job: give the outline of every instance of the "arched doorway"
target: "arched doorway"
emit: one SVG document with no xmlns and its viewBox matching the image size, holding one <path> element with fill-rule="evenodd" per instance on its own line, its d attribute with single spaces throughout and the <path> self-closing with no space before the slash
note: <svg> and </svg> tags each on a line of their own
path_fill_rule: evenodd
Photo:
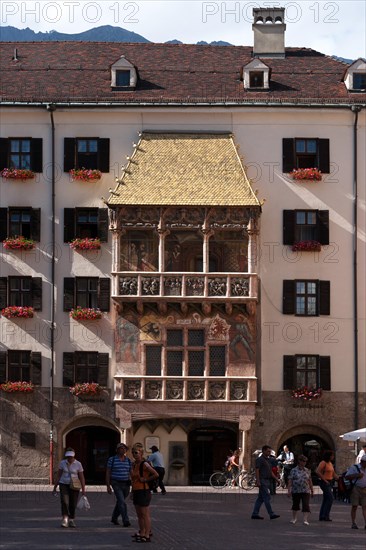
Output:
<svg viewBox="0 0 366 550">
<path fill-rule="evenodd" d="M 238 435 L 236 427 L 227 427 L 207 424 L 203 426 L 198 427 L 190 432 L 188 437 L 189 451 L 189 477 L 192 485 L 201 485 L 208 484 L 209 478 L 213 471 L 217 470 L 221 470 L 230 451 L 238 448 L 237 439 Z"/>
<path fill-rule="evenodd" d="M 77 458 L 83 465 L 86 482 L 90 484 L 102 484 L 105 480 L 105 474 L 106 464 L 108 457 L 114 454 L 116 446 L 120 439 L 119 433 L 115 430 L 101 426 L 83 426 L 72 430 L 66 436 L 66 447 L 70 446 L 75 449 Z"/>
</svg>

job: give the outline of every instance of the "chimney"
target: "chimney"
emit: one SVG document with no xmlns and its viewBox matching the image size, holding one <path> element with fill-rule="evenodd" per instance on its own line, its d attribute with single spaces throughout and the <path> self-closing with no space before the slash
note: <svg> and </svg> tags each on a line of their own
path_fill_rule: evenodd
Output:
<svg viewBox="0 0 366 550">
<path fill-rule="evenodd" d="M 269 58 L 278 57 L 285 57 L 285 51 L 284 36 L 286 28 L 284 21 L 285 8 L 254 8 L 253 10 L 254 22 L 252 26 L 254 33 L 254 40 L 253 57 Z"/>
</svg>

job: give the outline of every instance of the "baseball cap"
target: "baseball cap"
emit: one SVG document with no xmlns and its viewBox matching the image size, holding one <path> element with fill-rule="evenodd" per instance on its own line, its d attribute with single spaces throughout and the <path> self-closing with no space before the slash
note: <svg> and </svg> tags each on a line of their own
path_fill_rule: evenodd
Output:
<svg viewBox="0 0 366 550">
<path fill-rule="evenodd" d="M 158 451 L 158 447 L 153 445 L 151 448 L 151 451 L 154 452 Z"/>
<path fill-rule="evenodd" d="M 125 448 L 123 449 L 128 450 L 128 446 L 127 445 L 123 443 L 119 443 L 116 448 L 118 450 L 120 448 Z"/>
<path fill-rule="evenodd" d="M 73 457 L 75 456 L 75 452 L 73 451 L 66 451 L 65 453 L 65 457 Z"/>
</svg>

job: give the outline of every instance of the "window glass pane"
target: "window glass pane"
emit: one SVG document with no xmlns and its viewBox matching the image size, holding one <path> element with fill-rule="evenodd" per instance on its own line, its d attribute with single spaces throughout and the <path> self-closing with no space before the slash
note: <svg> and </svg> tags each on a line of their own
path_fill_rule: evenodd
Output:
<svg viewBox="0 0 366 550">
<path fill-rule="evenodd" d="M 300 369 L 304 369 L 306 365 L 306 358 L 303 356 L 297 356 L 296 359 L 297 368 Z"/>
<path fill-rule="evenodd" d="M 96 278 L 92 278 L 88 279 L 88 287 L 91 292 L 96 292 L 98 288 L 98 279 Z"/>
<path fill-rule="evenodd" d="M 129 86 L 130 84 L 130 71 L 128 70 L 117 70 L 116 73 L 116 85 L 119 86 Z"/>
<path fill-rule="evenodd" d="M 23 211 L 21 215 L 21 221 L 25 223 L 29 223 L 31 220 L 31 215 L 29 211 Z"/>
<path fill-rule="evenodd" d="M 167 351 L 167 375 L 170 376 L 182 376 L 182 372 L 183 354 L 181 351 Z"/>
<path fill-rule="evenodd" d="M 303 282 L 296 282 L 296 294 L 304 294 L 305 292 L 305 283 Z"/>
<path fill-rule="evenodd" d="M 307 381 L 307 385 L 312 388 L 315 387 L 317 387 L 317 373 L 314 371 L 310 371 L 309 373 L 308 371 Z"/>
<path fill-rule="evenodd" d="M 78 140 L 77 144 L 78 150 L 78 152 L 86 152 L 87 150 L 87 141 L 85 140 Z"/>
<path fill-rule="evenodd" d="M 296 375 L 296 386 L 298 387 L 302 387 L 306 385 L 306 378 L 305 371 L 298 371 Z"/>
<path fill-rule="evenodd" d="M 20 141 L 18 140 L 10 140 L 10 151 L 13 152 L 20 152 Z"/>
<path fill-rule="evenodd" d="M 303 297 L 298 297 L 300 296 L 296 297 L 296 312 L 298 315 L 302 315 L 305 314 L 305 298 Z"/>
<path fill-rule="evenodd" d="M 188 351 L 188 376 L 204 376 L 204 351 Z"/>
<path fill-rule="evenodd" d="M 366 88 L 366 73 L 353 73 L 353 89 L 357 90 L 364 89 Z"/>
<path fill-rule="evenodd" d="M 28 154 L 23 154 L 25 155 L 21 155 L 20 162 L 20 166 L 19 167 L 23 169 L 30 169 L 30 155 Z"/>
<path fill-rule="evenodd" d="M 317 367 L 317 357 L 315 356 L 311 356 L 307 357 L 308 368 L 311 369 L 316 369 Z"/>
<path fill-rule="evenodd" d="M 296 212 L 296 224 L 304 224 L 305 222 L 305 212 L 301 211 L 297 211 L 299 212 Z"/>
<path fill-rule="evenodd" d="M 226 366 L 225 357 L 226 355 L 225 350 L 225 346 L 210 346 L 209 350 L 210 354 L 210 363 L 209 376 L 225 376 L 226 372 Z"/>
<path fill-rule="evenodd" d="M 21 215 L 19 211 L 15 211 L 17 212 L 11 212 L 10 217 L 10 221 L 13 222 L 18 222 L 20 221 L 20 217 Z"/>
<path fill-rule="evenodd" d="M 309 224 L 316 225 L 316 212 L 312 211 L 308 212 L 307 213 L 307 218 L 306 222 Z"/>
<path fill-rule="evenodd" d="M 77 292 L 84 292 L 87 290 L 88 286 L 88 279 L 81 278 L 77 278 L 76 280 L 77 288 Z"/>
<path fill-rule="evenodd" d="M 89 140 L 89 152 L 94 153 L 96 153 L 98 150 L 98 141 L 96 140 Z"/>
<path fill-rule="evenodd" d="M 316 282 L 308 282 L 307 285 L 307 290 L 308 294 L 316 294 Z"/>
<path fill-rule="evenodd" d="M 308 139 L 306 145 L 307 143 L 307 152 L 310 153 L 316 153 L 317 147 L 317 141 L 314 139 Z"/>
<path fill-rule="evenodd" d="M 170 346 L 182 346 L 183 344 L 183 330 L 170 329 L 168 330 L 167 331 L 167 345 Z"/>
<path fill-rule="evenodd" d="M 191 346 L 203 346 L 205 342 L 204 341 L 204 337 L 205 335 L 204 330 L 189 330 L 188 333 L 188 345 Z"/>
<path fill-rule="evenodd" d="M 161 376 L 161 346 L 146 346 L 145 350 L 146 354 L 146 375 L 157 376 Z"/>
<path fill-rule="evenodd" d="M 312 297 L 308 298 L 308 312 L 307 310 L 308 315 L 316 315 L 316 299 L 315 297 Z"/>
<path fill-rule="evenodd" d="M 299 153 L 305 152 L 305 140 L 301 139 L 302 140 L 296 140 L 296 152 Z"/>
</svg>

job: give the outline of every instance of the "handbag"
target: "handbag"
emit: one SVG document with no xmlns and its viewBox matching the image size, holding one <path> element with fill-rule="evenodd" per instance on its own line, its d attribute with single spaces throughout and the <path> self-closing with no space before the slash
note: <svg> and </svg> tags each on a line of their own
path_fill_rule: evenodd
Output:
<svg viewBox="0 0 366 550">
<path fill-rule="evenodd" d="M 70 489 L 73 490 L 77 491 L 81 490 L 82 487 L 81 484 L 79 477 L 73 477 L 69 467 L 67 464 L 67 466 L 70 476 Z"/>
</svg>

